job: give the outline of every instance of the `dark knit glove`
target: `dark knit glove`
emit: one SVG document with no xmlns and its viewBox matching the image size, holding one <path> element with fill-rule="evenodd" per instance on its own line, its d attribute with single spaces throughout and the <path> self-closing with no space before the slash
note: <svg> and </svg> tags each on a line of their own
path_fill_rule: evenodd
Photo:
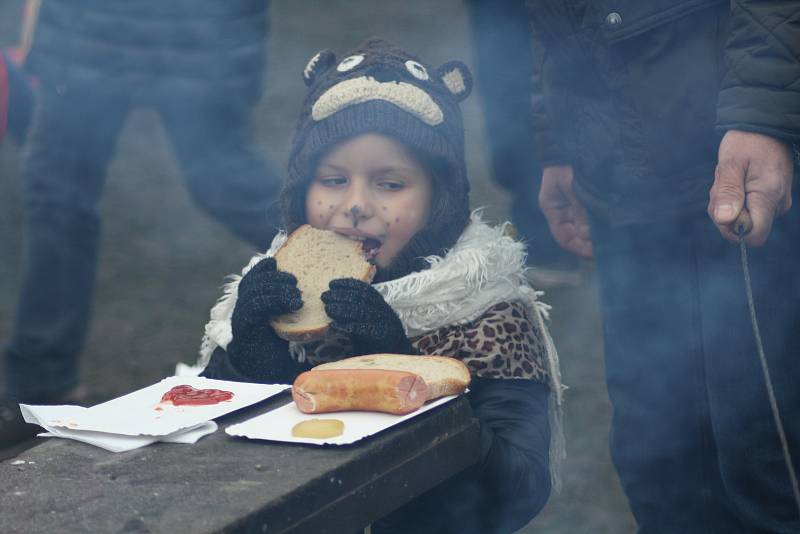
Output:
<svg viewBox="0 0 800 534">
<path fill-rule="evenodd" d="M 269 324 L 270 317 L 295 311 L 302 306 L 301 294 L 295 277 L 288 273 L 277 270 L 274 258 L 266 258 L 254 266 L 242 279 L 238 287 L 238 296 L 231 320 L 233 338 L 227 349 L 231 364 L 244 375 L 254 380 L 273 383 L 291 383 L 304 368 L 289 356 L 288 342 L 278 337 Z"/>
<path fill-rule="evenodd" d="M 415 350 L 406 336 L 402 323 L 394 311 L 371 285 L 355 279 L 347 278 L 330 281 L 330 290 L 323 293 L 321 298 L 325 305 L 326 312 L 333 321 L 330 326 L 334 331 L 348 336 L 353 344 L 354 355 L 384 353 L 416 354 Z"/>
</svg>

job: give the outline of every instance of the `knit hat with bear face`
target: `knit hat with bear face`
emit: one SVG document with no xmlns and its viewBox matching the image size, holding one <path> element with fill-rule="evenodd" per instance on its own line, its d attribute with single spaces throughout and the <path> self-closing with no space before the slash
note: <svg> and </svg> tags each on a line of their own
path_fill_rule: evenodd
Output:
<svg viewBox="0 0 800 534">
<path fill-rule="evenodd" d="M 343 141 L 365 133 L 380 133 L 400 141 L 418 158 L 432 177 L 433 197 L 427 225 L 415 235 L 388 268 L 378 270 L 375 281 L 390 280 L 427 267 L 424 256 L 441 255 L 456 242 L 469 221 L 469 183 L 466 175 L 463 122 L 459 102 L 468 96 L 473 85 L 469 69 L 462 62 L 450 61 L 434 70 L 415 57 L 383 40 L 371 38 L 339 62 L 331 50 L 319 51 L 308 63 L 302 74 L 308 89 L 296 130 L 289 162 L 289 175 L 281 197 L 284 221 L 289 231 L 305 223 L 305 199 L 316 165 L 327 152 Z"/>
</svg>

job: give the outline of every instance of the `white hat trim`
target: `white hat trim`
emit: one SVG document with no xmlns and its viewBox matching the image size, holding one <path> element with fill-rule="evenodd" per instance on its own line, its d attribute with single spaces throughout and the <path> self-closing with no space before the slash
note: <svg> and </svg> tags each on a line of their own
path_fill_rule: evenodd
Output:
<svg viewBox="0 0 800 534">
<path fill-rule="evenodd" d="M 414 115 L 430 126 L 436 126 L 444 121 L 443 112 L 433 99 L 423 90 L 410 83 L 393 81 L 385 82 L 380 82 L 370 77 L 364 76 L 343 81 L 330 88 L 319 97 L 312 107 L 312 118 L 316 121 L 320 121 L 347 107 L 373 100 L 383 100 L 393 104 Z"/>
</svg>

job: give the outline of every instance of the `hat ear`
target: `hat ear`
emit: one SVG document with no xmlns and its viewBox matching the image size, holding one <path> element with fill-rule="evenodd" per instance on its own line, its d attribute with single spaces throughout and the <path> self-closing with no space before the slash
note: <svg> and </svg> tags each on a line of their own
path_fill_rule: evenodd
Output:
<svg viewBox="0 0 800 534">
<path fill-rule="evenodd" d="M 463 63 L 459 61 L 448 61 L 437 69 L 437 73 L 440 78 L 449 91 L 454 95 L 459 102 L 466 98 L 471 92 L 473 84 L 473 80 L 468 67 Z"/>
<path fill-rule="evenodd" d="M 330 50 L 326 49 L 318 52 L 309 60 L 303 71 L 303 78 L 306 86 L 311 86 L 320 74 L 324 73 L 336 63 L 336 54 Z"/>
</svg>

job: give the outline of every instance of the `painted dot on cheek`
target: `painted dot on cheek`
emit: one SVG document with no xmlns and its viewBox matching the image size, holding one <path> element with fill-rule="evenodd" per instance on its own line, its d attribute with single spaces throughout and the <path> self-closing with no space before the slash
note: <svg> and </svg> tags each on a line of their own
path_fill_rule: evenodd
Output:
<svg viewBox="0 0 800 534">
<path fill-rule="evenodd" d="M 323 214 L 319 214 L 319 219 L 323 219 Z"/>
<path fill-rule="evenodd" d="M 318 206 L 322 205 L 322 201 L 320 200 L 316 202 L 318 203 L 317 204 Z"/>
<path fill-rule="evenodd" d="M 382 211 L 386 211 L 387 210 L 387 206 L 382 206 Z"/>
<path fill-rule="evenodd" d="M 400 218 L 398 217 L 395 218 L 395 223 L 399 223 L 400 222 Z"/>
</svg>

